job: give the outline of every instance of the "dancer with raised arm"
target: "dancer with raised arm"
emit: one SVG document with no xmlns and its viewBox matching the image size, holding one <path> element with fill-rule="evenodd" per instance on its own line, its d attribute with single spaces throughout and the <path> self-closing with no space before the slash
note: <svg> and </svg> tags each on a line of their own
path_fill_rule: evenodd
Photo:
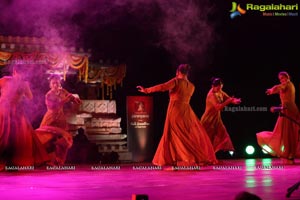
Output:
<svg viewBox="0 0 300 200">
<path fill-rule="evenodd" d="M 147 88 L 141 86 L 137 86 L 138 90 L 143 93 L 147 94 L 155 92 L 161 92 L 168 91 L 170 99 L 166 116 L 163 134 L 153 159 L 153 164 L 161 166 L 184 166 L 197 165 L 216 164 L 217 160 L 215 156 L 214 150 L 209 138 L 205 130 L 202 126 L 198 118 L 192 109 L 189 103 L 195 88 L 193 84 L 188 79 L 188 73 L 191 67 L 187 64 L 182 64 L 177 67 L 176 77 L 164 83 Z"/>
<path fill-rule="evenodd" d="M 296 150 L 299 149 L 299 125 L 300 120 L 299 111 L 297 106 L 295 102 L 295 88 L 293 82 L 292 82 L 288 73 L 284 71 L 278 73 L 278 77 L 280 84 L 276 85 L 271 88 L 266 90 L 266 94 L 269 95 L 278 94 L 280 98 L 281 102 L 281 106 L 282 110 L 278 111 L 281 113 L 278 118 L 275 126 L 272 132 L 270 131 L 264 131 L 256 134 L 257 140 L 259 145 L 266 151 L 270 154 L 274 156 L 281 157 L 283 164 L 294 164 L 294 160 L 296 156 L 299 157 L 300 152 Z M 275 111 L 274 109 L 270 111 Z"/>
<path fill-rule="evenodd" d="M 207 132 L 210 139 L 213 145 L 215 152 L 221 151 L 233 151 L 235 150 L 230 137 L 223 123 L 221 116 L 221 110 L 226 106 L 230 104 L 241 104 L 241 98 L 230 97 L 227 93 L 222 90 L 223 86 L 223 81 L 219 78 L 212 78 L 211 88 L 208 93 L 206 99 L 206 106 L 205 111 L 201 118 L 201 122 Z"/>
<path fill-rule="evenodd" d="M 49 79 L 50 89 L 45 96 L 45 102 L 47 107 L 47 111 L 44 116 L 41 123 L 39 128 L 36 131 L 41 141 L 46 147 L 48 152 L 52 159 L 52 165 L 61 165 L 65 163 L 66 157 L 69 149 L 73 143 L 72 135 L 68 132 L 67 128 L 67 120 L 65 116 L 64 109 L 64 105 L 68 102 L 72 102 L 77 105 L 81 104 L 81 100 L 79 98 L 75 97 L 61 86 L 61 80 L 60 76 L 56 75 L 52 75 Z"/>
</svg>

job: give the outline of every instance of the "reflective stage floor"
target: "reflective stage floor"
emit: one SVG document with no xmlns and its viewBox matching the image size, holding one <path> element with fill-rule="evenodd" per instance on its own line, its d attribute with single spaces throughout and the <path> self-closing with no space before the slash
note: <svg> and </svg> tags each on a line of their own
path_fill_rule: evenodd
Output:
<svg viewBox="0 0 300 200">
<path fill-rule="evenodd" d="M 288 199 L 286 196 L 288 188 L 296 185 L 300 180 L 300 160 L 296 160 L 296 165 L 282 165 L 279 159 L 263 158 L 265 159 L 255 159 L 223 160 L 223 165 L 201 167 L 177 168 L 176 170 L 171 168 L 163 169 L 154 166 L 149 163 L 134 163 L 107 165 L 78 165 L 60 166 L 56 168 L 22 169 L 18 171 L 8 170 L 0 172 L 0 195 L 2 200 L 27 199 L 60 199 L 69 200 L 73 199 L 102 200 L 130 200 L 134 194 L 137 195 L 136 199 L 143 195 L 145 200 L 147 196 L 149 200 L 187 200 L 204 199 L 233 200 L 236 194 L 242 191 L 246 191 L 258 195 L 264 200 L 300 199 L 300 189 L 295 188 Z"/>
</svg>

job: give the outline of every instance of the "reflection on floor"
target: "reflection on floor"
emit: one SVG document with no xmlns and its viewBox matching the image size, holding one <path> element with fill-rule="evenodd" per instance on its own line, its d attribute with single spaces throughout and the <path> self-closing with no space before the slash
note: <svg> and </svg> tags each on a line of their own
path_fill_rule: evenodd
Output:
<svg viewBox="0 0 300 200">
<path fill-rule="evenodd" d="M 162 168 L 154 166 L 149 163 L 140 163 L 105 165 L 78 165 L 60 166 L 56 168 L 46 168 L 21 170 L 17 171 L 6 169 L 8 170 L 0 172 L 0 191 L 1 199 L 60 199 L 69 200 L 73 199 L 104 200 L 123 200 L 137 199 L 161 200 L 187 200 L 204 199 L 233 200 L 235 196 L 238 192 L 245 191 L 256 194 L 264 200 L 300 199 L 300 189 L 297 188 L 300 180 L 299 160 L 296 160 L 296 165 L 282 165 L 279 159 L 263 158 L 265 159 L 258 159 L 223 160 L 223 164 L 215 166 L 175 168 Z M 295 190 L 291 192 L 290 197 L 286 197 L 288 188 L 295 186 Z"/>
</svg>

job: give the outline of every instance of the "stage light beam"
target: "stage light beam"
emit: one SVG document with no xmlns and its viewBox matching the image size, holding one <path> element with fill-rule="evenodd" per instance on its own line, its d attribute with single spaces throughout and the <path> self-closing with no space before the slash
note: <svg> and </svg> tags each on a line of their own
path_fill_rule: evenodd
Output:
<svg viewBox="0 0 300 200">
<path fill-rule="evenodd" d="M 254 154 L 255 150 L 255 149 L 252 145 L 248 145 L 245 149 L 246 153 L 249 155 L 250 155 Z"/>
</svg>

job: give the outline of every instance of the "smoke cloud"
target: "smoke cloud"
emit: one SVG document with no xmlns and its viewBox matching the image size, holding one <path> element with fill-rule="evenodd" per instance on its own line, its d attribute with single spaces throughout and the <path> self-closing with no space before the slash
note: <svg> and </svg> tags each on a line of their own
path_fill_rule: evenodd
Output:
<svg viewBox="0 0 300 200">
<path fill-rule="evenodd" d="M 202 59 L 203 55 L 206 51 L 209 46 L 213 41 L 214 37 L 213 31 L 213 27 L 208 21 L 208 13 L 212 10 L 203 0 L 202 5 L 198 5 L 193 1 L 169 1 L 169 4 L 160 4 L 164 13 L 165 17 L 163 19 L 161 34 L 161 42 L 164 47 L 175 56 L 179 58 L 179 60 L 187 60 L 194 56 L 198 57 L 198 59 Z"/>
<path fill-rule="evenodd" d="M 193 0 L 91 0 L 87 1 L 77 0 L 70 0 L 66 1 L 50 0 L 33 1 L 21 0 L 6 0 L 1 6 L 2 18 L 0 24 L 2 30 L 1 34 L 24 35 L 47 37 L 57 42 L 62 45 L 80 46 L 84 46 L 88 39 L 97 39 L 97 33 L 102 36 L 101 32 L 106 32 L 109 25 L 111 31 L 118 31 L 118 27 L 127 27 L 129 32 L 132 27 L 141 30 L 146 34 L 150 32 L 156 35 L 155 39 L 145 38 L 154 44 L 164 47 L 171 55 L 180 60 L 185 60 L 192 56 L 201 57 L 206 50 L 214 41 L 214 28 L 212 23 L 208 19 L 209 14 L 214 10 L 208 0 L 199 1 Z M 99 44 L 94 40 L 88 42 L 93 44 Z"/>
<path fill-rule="evenodd" d="M 27 36 L 46 37 L 49 43 L 54 42 L 63 46 L 69 46 L 86 47 L 98 50 L 101 45 L 100 50 L 121 49 L 126 52 L 136 43 L 143 43 L 156 47 L 165 49 L 173 59 L 179 62 L 189 62 L 190 59 L 196 59 L 203 60 L 207 56 L 204 56 L 207 50 L 214 42 L 214 26 L 208 19 L 209 14 L 214 10 L 208 0 L 199 1 L 193 0 L 90 0 L 86 1 L 78 0 L 70 0 L 66 1 L 58 0 L 2 0 L 0 7 L 1 12 L 0 27 L 0 35 Z M 36 66 L 33 72 L 29 70 L 31 83 L 45 83 L 37 87 L 33 84 L 33 93 L 40 97 L 38 107 L 44 106 L 44 96 L 49 87 L 45 80 L 44 70 L 37 70 Z M 133 30 L 138 30 L 139 35 L 131 34 Z M 44 110 L 39 108 L 31 110 Z M 40 115 L 37 111 L 34 115 Z M 45 66 L 38 66 L 42 68 Z"/>
</svg>

